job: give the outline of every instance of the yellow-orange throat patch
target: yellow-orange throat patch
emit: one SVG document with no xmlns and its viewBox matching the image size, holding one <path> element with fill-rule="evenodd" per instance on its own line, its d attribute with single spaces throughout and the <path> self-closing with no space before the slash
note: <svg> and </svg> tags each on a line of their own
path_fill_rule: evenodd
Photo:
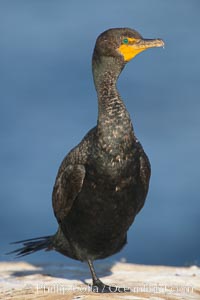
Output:
<svg viewBox="0 0 200 300">
<path fill-rule="evenodd" d="M 135 50 L 134 45 L 128 44 L 122 44 L 118 49 L 118 50 L 123 56 L 125 61 L 129 61 L 135 57 L 136 55 L 145 50 L 145 48 L 140 48 L 136 49 Z"/>
</svg>

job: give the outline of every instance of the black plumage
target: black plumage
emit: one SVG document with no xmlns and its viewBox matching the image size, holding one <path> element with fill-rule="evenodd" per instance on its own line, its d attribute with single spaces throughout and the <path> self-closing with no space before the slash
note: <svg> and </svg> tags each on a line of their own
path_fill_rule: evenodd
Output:
<svg viewBox="0 0 200 300">
<path fill-rule="evenodd" d="M 92 274 L 93 284 L 97 291 L 109 292 L 111 288 L 103 284 L 96 276 L 93 265 L 93 260 L 105 258 L 121 250 L 127 240 L 127 232 L 135 217 L 143 206 L 148 190 L 150 175 L 150 163 L 141 145 L 134 134 L 132 123 L 128 112 L 116 88 L 117 79 L 127 62 L 140 52 L 148 48 L 163 46 L 162 40 L 145 40 L 134 30 L 126 28 L 117 28 L 108 30 L 101 34 L 96 41 L 92 62 L 93 76 L 98 98 L 98 115 L 97 126 L 90 130 L 80 143 L 65 157 L 59 169 L 55 183 L 52 196 L 54 212 L 59 225 L 57 233 L 53 236 L 23 241 L 25 246 L 15 251 L 19 256 L 28 254 L 41 249 L 54 250 L 74 259 L 88 262 Z"/>
</svg>

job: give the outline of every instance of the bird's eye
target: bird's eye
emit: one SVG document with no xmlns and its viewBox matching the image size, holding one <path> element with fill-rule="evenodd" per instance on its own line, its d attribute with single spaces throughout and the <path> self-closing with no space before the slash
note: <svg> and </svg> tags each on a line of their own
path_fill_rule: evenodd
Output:
<svg viewBox="0 0 200 300">
<path fill-rule="evenodd" d="M 129 42 L 128 38 L 124 38 L 123 40 L 123 44 L 128 44 Z"/>
</svg>

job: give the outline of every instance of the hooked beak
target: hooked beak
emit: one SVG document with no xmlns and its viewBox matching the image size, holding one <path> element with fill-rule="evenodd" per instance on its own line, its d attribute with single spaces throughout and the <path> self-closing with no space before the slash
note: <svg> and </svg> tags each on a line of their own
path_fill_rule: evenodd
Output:
<svg viewBox="0 0 200 300">
<path fill-rule="evenodd" d="M 164 47 L 164 41 L 161 39 L 139 39 L 137 42 L 132 45 L 135 50 L 140 49 L 141 49 L 141 51 L 145 50 L 149 48 L 160 47 Z"/>
<path fill-rule="evenodd" d="M 128 44 L 123 44 L 117 49 L 124 58 L 124 61 L 127 62 L 134 58 L 136 55 L 145 50 L 150 48 L 159 47 L 164 47 L 164 41 L 161 39 L 142 39 L 144 38 L 135 39 L 129 38 L 128 40 Z"/>
</svg>

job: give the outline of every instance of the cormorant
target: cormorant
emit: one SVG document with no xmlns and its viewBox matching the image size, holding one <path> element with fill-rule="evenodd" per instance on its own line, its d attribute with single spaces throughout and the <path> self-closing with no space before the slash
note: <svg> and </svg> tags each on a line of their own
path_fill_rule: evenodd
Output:
<svg viewBox="0 0 200 300">
<path fill-rule="evenodd" d="M 130 117 L 116 87 L 117 80 L 125 65 L 139 53 L 149 48 L 165 46 L 161 39 L 144 39 L 137 31 L 127 28 L 113 28 L 104 32 L 97 38 L 92 60 L 92 67 L 94 82 L 98 98 L 98 116 L 97 125 L 89 131 L 80 143 L 67 154 L 59 169 L 53 190 L 52 198 L 54 211 L 59 227 L 55 235 L 21 241 L 16 243 L 23 243 L 23 247 L 14 251 L 19 256 L 26 255 L 42 249 L 55 250 L 70 258 L 87 262 L 91 272 L 93 283 L 93 291 L 100 292 L 112 292 L 112 287 L 105 285 L 97 276 L 92 262 L 97 259 L 103 259 L 120 251 L 127 242 L 127 232 L 135 217 L 143 206 L 148 190 L 150 175 L 150 164 L 147 156 L 135 135 Z M 118 288 L 119 293 L 127 289 Z"/>
</svg>

